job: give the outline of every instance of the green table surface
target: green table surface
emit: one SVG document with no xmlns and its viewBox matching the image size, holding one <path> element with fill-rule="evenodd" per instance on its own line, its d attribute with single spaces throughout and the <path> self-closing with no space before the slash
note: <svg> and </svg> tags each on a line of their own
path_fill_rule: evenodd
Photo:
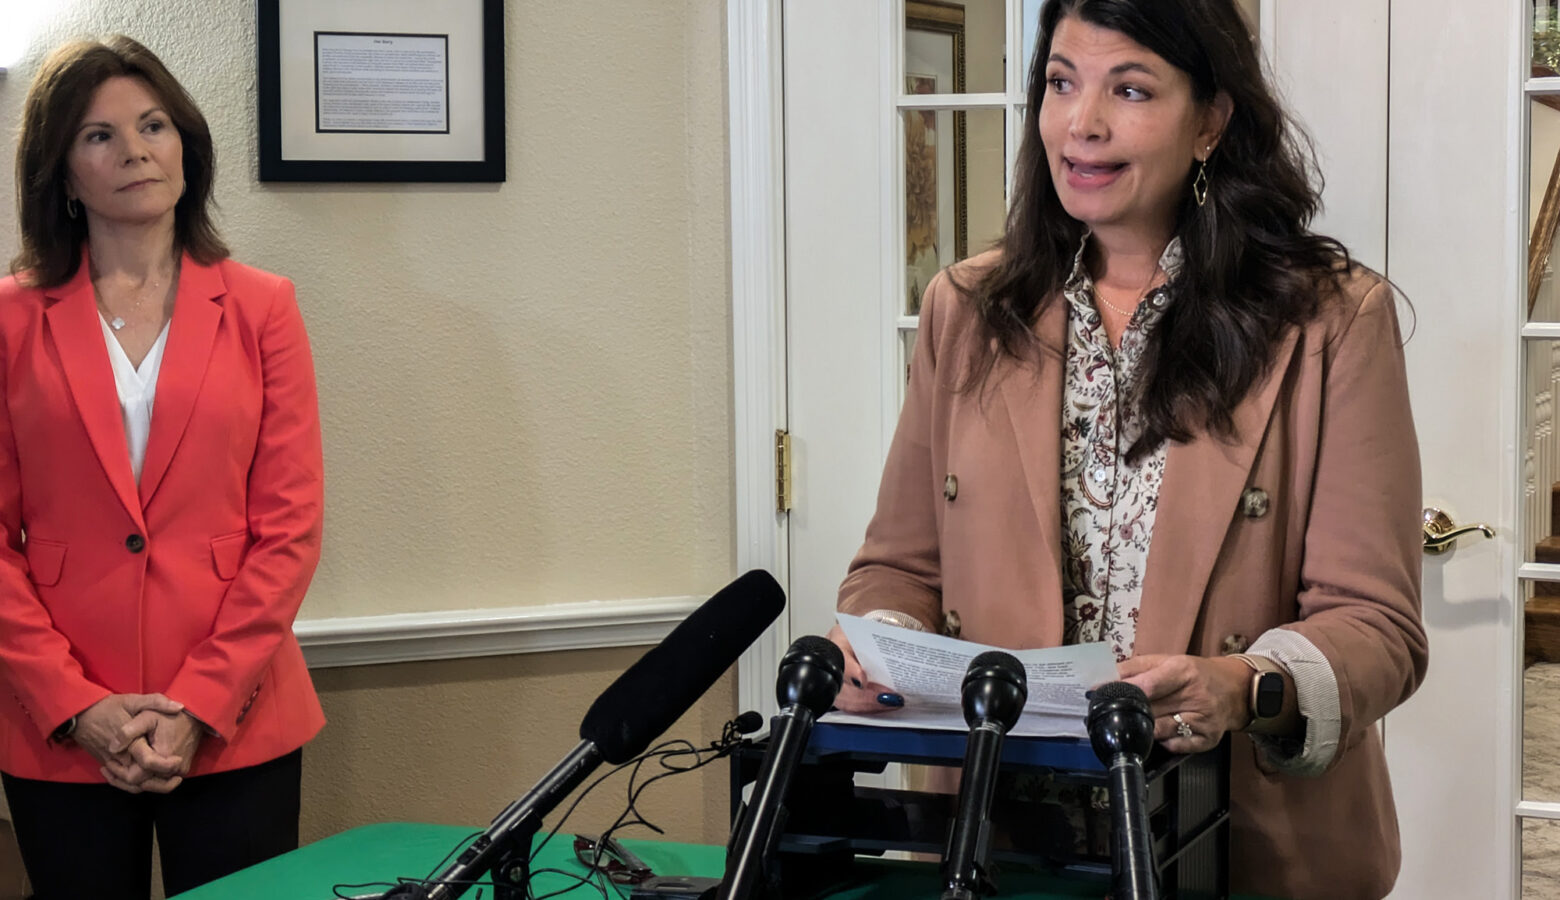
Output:
<svg viewBox="0 0 1560 900">
<path fill-rule="evenodd" d="M 178 896 L 175 900 L 331 900 L 336 885 L 368 885 L 341 890 L 344 897 L 384 890 L 398 877 L 425 877 L 475 829 L 430 824 L 384 823 L 351 829 Z M 837 900 L 910 900 L 940 897 L 940 887 L 933 863 L 862 860 L 863 883 L 836 893 Z M 623 843 L 659 874 L 718 877 L 724 871 L 723 847 L 624 839 Z M 1017 900 L 1104 896 L 1105 889 L 1025 872 L 1009 872 L 1000 879 L 1001 897 Z M 586 869 L 574 859 L 571 834 L 560 834 L 541 852 L 535 867 L 552 867 L 583 874 Z M 570 886 L 572 879 L 543 872 L 532 880 L 537 896 Z M 596 890 L 582 886 L 563 895 L 570 898 L 600 897 Z M 464 896 L 475 899 L 475 888 Z M 491 897 L 491 890 L 484 890 L 484 900 Z"/>
</svg>

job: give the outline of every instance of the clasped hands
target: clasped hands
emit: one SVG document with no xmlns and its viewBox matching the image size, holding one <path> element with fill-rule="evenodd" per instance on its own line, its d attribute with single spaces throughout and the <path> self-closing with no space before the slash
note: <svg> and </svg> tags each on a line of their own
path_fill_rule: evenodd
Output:
<svg viewBox="0 0 1560 900">
<path fill-rule="evenodd" d="M 188 772 L 203 734 L 200 722 L 184 711 L 183 705 L 159 693 L 147 694 L 115 694 L 104 698 L 79 714 L 72 738 L 100 762 L 100 772 L 108 783 L 129 793 L 153 792 L 166 794 L 179 786 Z"/>
</svg>

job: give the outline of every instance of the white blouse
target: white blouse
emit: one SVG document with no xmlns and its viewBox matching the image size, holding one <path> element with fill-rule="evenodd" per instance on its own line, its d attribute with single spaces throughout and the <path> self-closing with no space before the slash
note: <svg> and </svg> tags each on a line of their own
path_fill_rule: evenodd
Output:
<svg viewBox="0 0 1560 900">
<path fill-rule="evenodd" d="M 148 441 L 156 386 L 171 321 L 164 326 L 158 337 L 138 368 L 132 364 L 109 324 L 99 317 L 115 379 L 133 473 L 138 483 L 142 469 Z"/>
</svg>

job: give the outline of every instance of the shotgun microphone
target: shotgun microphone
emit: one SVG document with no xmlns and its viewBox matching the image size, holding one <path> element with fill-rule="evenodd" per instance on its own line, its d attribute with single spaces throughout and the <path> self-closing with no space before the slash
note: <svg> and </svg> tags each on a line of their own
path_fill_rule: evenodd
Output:
<svg viewBox="0 0 1560 900">
<path fill-rule="evenodd" d="M 530 841 L 544 817 L 603 762 L 619 766 L 638 756 L 699 699 L 778 616 L 785 606 L 784 592 L 769 573 L 755 569 L 740 577 L 703 604 L 619 677 L 595 701 L 580 723 L 580 743 L 530 790 L 498 815 L 487 830 L 444 870 L 424 882 L 403 884 L 383 896 L 421 900 L 455 900 L 493 869 L 496 896 L 524 896 Z"/>
<path fill-rule="evenodd" d="M 758 774 L 750 802 L 740 819 L 730 845 L 725 877 L 716 895 L 719 900 L 745 900 L 753 894 L 773 853 L 775 840 L 783 825 L 783 805 L 791 779 L 804 753 L 812 725 L 833 703 L 843 683 L 844 657 L 839 647 L 826 637 L 806 636 L 794 641 L 781 661 L 776 689 L 781 712 L 772 719 L 768 746 Z"/>
<path fill-rule="evenodd" d="M 1154 723 L 1146 695 L 1137 686 L 1122 682 L 1112 682 L 1093 689 L 1086 722 L 1093 749 L 1098 758 L 1109 767 L 1109 799 L 1111 811 L 1112 877 L 1112 897 L 1116 900 L 1158 900 L 1157 870 L 1154 863 L 1143 761 L 1154 743 Z"/>
<path fill-rule="evenodd" d="M 941 869 L 945 885 L 941 900 L 968 900 L 995 891 L 989 875 L 990 811 L 1005 735 L 1019 719 L 1027 698 L 1027 678 L 1022 663 L 1009 653 L 993 649 L 973 658 L 962 684 L 962 703 L 965 720 L 970 727 L 956 816 L 951 827 Z"/>
</svg>

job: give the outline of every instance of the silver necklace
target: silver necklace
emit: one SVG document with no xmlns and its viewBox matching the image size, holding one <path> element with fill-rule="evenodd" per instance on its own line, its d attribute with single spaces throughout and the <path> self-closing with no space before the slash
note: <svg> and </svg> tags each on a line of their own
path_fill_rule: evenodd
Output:
<svg viewBox="0 0 1560 900">
<path fill-rule="evenodd" d="M 113 313 L 99 297 L 99 303 L 105 314 L 111 314 L 108 323 L 113 330 L 117 332 L 121 330 L 127 325 L 127 320 L 123 317 Z M 133 314 L 137 313 L 145 298 L 147 292 L 143 291 L 139 295 L 129 311 Z M 153 283 L 151 292 L 156 292 L 163 287 L 160 283 Z"/>
</svg>

